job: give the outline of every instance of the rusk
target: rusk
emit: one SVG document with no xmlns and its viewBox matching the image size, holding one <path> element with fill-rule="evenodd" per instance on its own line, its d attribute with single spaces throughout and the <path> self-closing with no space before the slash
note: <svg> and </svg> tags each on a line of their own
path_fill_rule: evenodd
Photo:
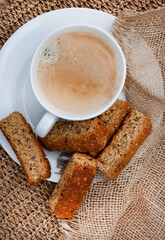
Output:
<svg viewBox="0 0 165 240">
<path fill-rule="evenodd" d="M 132 111 L 126 118 L 122 126 L 117 133 L 113 138 L 111 142 L 104 150 L 99 156 L 97 159 L 98 162 L 97 167 L 106 177 L 111 179 L 115 179 L 129 162 L 134 154 L 135 154 L 137 150 L 149 134 L 152 128 L 151 121 L 148 117 L 145 116 L 141 113 L 137 111 Z"/>
<path fill-rule="evenodd" d="M 104 123 L 101 119 L 97 118 L 94 119 L 81 121 L 71 121 L 57 122 L 50 131 L 45 138 L 40 138 L 39 136 L 39 139 L 41 143 L 46 149 L 50 151 L 71 152 L 89 153 L 94 157 L 104 148 L 107 142 L 107 130 Z"/>
<path fill-rule="evenodd" d="M 21 164 L 27 177 L 28 182 L 31 184 L 35 184 L 40 181 L 46 178 L 50 177 L 50 166 L 49 162 L 45 157 L 41 144 L 39 143 L 30 126 L 26 121 L 22 114 L 21 114 L 17 112 L 14 112 L 5 118 L 0 121 L 0 128 L 6 137 L 15 153 L 16 153 L 17 157 Z"/>
<path fill-rule="evenodd" d="M 78 208 L 83 198 L 90 186 L 95 176 L 96 172 L 96 160 L 89 156 L 84 154 L 79 153 L 75 153 L 71 158 L 63 174 L 62 175 L 60 180 L 56 186 L 49 199 L 49 204 L 52 209 L 56 215 L 57 216 L 61 218 L 69 218 L 73 216 L 75 212 Z"/>
</svg>

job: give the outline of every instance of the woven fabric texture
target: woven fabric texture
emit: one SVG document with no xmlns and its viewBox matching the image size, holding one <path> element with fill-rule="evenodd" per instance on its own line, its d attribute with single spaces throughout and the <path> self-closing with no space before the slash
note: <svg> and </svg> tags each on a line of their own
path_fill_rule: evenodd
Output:
<svg viewBox="0 0 165 240">
<path fill-rule="evenodd" d="M 165 9 L 163 8 L 163 1 L 148 1 L 128 0 L 124 1 L 114 0 L 110 1 L 102 0 L 65 0 L 61 1 L 9 0 L 0 5 L 0 47 L 21 26 L 34 17 L 49 11 L 66 7 L 84 7 L 98 9 L 119 16 L 119 20 L 116 21 L 112 30 L 116 38 L 124 50 L 127 62 L 127 77 L 125 87 L 127 99 L 133 109 L 137 109 L 151 118 L 153 126 L 152 132 L 127 166 L 117 179 L 113 181 L 104 178 L 101 173 L 97 173 L 96 177 L 74 217 L 69 220 L 62 220 L 57 218 L 49 207 L 47 201 L 55 185 L 56 184 L 45 181 L 35 186 L 31 186 L 27 183 L 22 169 L 8 156 L 4 150 L 0 146 L 0 239 L 82 239 L 93 240 L 97 239 L 101 240 L 105 239 L 122 240 L 128 239 L 149 240 L 163 240 L 165 235 L 164 228 L 165 211 L 164 206 L 164 176 L 165 170 L 164 166 L 165 154 L 165 101 L 164 97 L 165 85 L 165 60 L 164 56 L 165 44 Z M 146 12 L 146 10 L 156 9 L 161 6 L 158 10 Z M 122 12 L 127 9 L 134 10 L 132 11 Z"/>
</svg>

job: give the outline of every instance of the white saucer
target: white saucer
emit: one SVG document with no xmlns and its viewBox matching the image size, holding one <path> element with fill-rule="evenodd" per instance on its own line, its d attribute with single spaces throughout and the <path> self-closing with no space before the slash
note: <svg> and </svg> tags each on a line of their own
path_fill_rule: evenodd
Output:
<svg viewBox="0 0 165 240">
<path fill-rule="evenodd" d="M 15 110 L 22 113 L 33 129 L 35 128 L 45 111 L 43 107 L 38 102 L 34 95 L 30 84 L 29 73 L 31 60 L 35 50 L 42 40 L 50 33 L 59 28 L 73 24 L 87 24 L 98 27 L 108 32 L 115 18 L 115 17 L 107 13 L 95 10 L 78 8 L 71 8 L 69 9 L 62 9 L 46 13 L 31 20 L 14 33 L 6 43 L 0 53 L 0 119 L 6 117 Z M 60 167 L 57 167 L 58 160 L 60 153 L 58 152 L 49 152 L 45 150 L 46 155 L 50 162 L 51 166 L 51 176 L 49 180 L 54 182 L 58 182 L 60 175 Z M 0 131 L 0 142 L 6 151 L 16 163 L 20 163 L 3 134 Z"/>
</svg>

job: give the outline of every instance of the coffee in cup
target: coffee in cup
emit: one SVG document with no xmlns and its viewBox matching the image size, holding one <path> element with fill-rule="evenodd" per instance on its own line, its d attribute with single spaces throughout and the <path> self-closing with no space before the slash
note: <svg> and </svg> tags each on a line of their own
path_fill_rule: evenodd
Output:
<svg viewBox="0 0 165 240">
<path fill-rule="evenodd" d="M 49 42 L 42 52 L 38 63 L 37 82 L 43 98 L 55 109 L 59 109 L 69 114 L 76 116 L 81 116 L 88 115 L 102 109 L 109 101 L 113 96 L 113 91 L 116 79 L 116 65 L 113 50 L 101 39 L 87 32 L 69 32 L 56 37 Z"/>
</svg>

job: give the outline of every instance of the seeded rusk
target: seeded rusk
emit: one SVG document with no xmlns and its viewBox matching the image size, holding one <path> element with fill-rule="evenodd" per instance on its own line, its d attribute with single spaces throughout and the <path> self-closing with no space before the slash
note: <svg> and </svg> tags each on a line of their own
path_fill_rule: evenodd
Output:
<svg viewBox="0 0 165 240">
<path fill-rule="evenodd" d="M 123 101 L 118 99 L 107 111 L 100 115 L 100 119 L 102 119 L 107 128 L 108 136 L 108 142 L 111 139 L 122 123 L 127 114 L 131 112 L 131 108 L 127 102 Z"/>
<path fill-rule="evenodd" d="M 113 138 L 111 142 L 104 150 L 99 156 L 97 159 L 98 163 L 97 166 L 99 170 L 103 172 L 103 173 L 106 177 L 111 179 L 115 179 L 129 162 L 137 150 L 149 134 L 152 128 L 151 121 L 148 117 L 145 116 L 141 113 L 137 111 L 132 111 L 126 118 L 122 126 L 117 133 Z"/>
<path fill-rule="evenodd" d="M 96 160 L 89 156 L 84 154 L 79 153 L 75 153 L 71 158 L 63 174 L 62 175 L 60 180 L 56 186 L 49 199 L 49 204 L 52 209 L 57 216 L 61 218 L 69 218 L 73 216 L 75 212 L 78 208 L 83 198 L 90 186 L 95 176 L 96 172 Z"/>
<path fill-rule="evenodd" d="M 1 120 L 0 123 L 0 128 L 6 137 L 13 149 L 24 170 L 27 177 L 27 179 L 30 184 L 34 184 L 38 182 L 43 179 L 50 177 L 50 166 L 49 162 L 46 158 L 41 145 L 38 141 L 33 132 L 30 126 L 26 121 L 22 114 L 16 112 L 11 113 L 8 117 Z"/>
<path fill-rule="evenodd" d="M 104 123 L 101 119 L 97 118 L 94 118 L 96 119 L 81 121 L 71 121 L 57 122 L 50 131 L 45 138 L 39 138 L 42 144 L 46 149 L 50 151 L 71 152 L 78 152 L 85 153 L 89 152 L 92 156 L 96 156 L 98 152 L 102 150 L 105 146 L 107 141 L 107 137 L 106 136 L 107 130 Z"/>
</svg>

